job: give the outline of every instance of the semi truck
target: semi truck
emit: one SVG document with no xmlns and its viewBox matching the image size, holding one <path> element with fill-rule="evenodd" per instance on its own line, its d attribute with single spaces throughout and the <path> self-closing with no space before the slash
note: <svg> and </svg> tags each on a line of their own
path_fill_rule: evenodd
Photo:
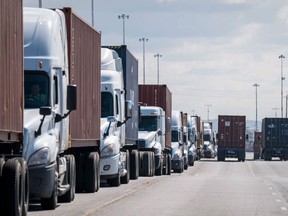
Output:
<svg viewBox="0 0 288 216">
<path fill-rule="evenodd" d="M 246 117 L 244 116 L 230 115 L 219 115 L 218 118 L 218 154 L 217 152 L 218 157 L 218 161 L 225 161 L 225 157 L 232 158 L 238 158 L 238 161 L 245 161 L 245 155 L 246 133 L 245 135 L 246 127 Z"/>
<path fill-rule="evenodd" d="M 273 156 L 274 157 L 279 157 L 281 161 L 282 160 L 288 160 L 288 118 L 264 118 L 262 121 L 262 145 L 263 147 L 262 154 L 265 161 L 271 161 Z"/>
<path fill-rule="evenodd" d="M 184 156 L 183 154 L 184 158 L 184 169 L 187 170 L 189 165 L 188 160 L 189 141 L 188 138 L 188 115 L 187 113 L 183 113 L 182 117 L 183 119 L 182 118 L 183 136 L 183 146 Z"/>
<path fill-rule="evenodd" d="M 138 61 L 128 49 L 126 45 L 120 46 L 103 46 L 102 49 L 101 63 L 102 67 L 101 76 L 102 107 L 101 112 L 101 127 L 102 132 L 101 155 L 100 162 L 101 166 L 100 170 L 102 179 L 106 179 L 111 186 L 118 186 L 122 183 L 128 183 L 130 179 L 137 179 L 139 175 L 139 162 L 138 139 L 138 65 Z M 117 132 L 113 136 L 113 130 Z M 104 104 L 108 101 L 109 105 Z"/>
<path fill-rule="evenodd" d="M 182 124 L 183 116 L 183 112 L 178 110 L 172 110 L 172 116 L 171 133 L 172 141 L 171 139 L 172 151 L 172 170 L 175 172 L 182 173 L 184 170 L 184 152 L 183 133 L 183 122 Z"/>
<path fill-rule="evenodd" d="M 100 33 L 86 23 L 69 8 L 58 9 L 24 8 L 24 90 L 25 100 L 24 123 L 24 155 L 28 163 L 30 188 L 30 198 L 40 200 L 43 209 L 55 209 L 58 201 L 71 202 L 75 196 L 75 192 L 94 192 L 98 190 L 100 185 L 99 160 L 100 130 L 100 61 L 101 37 Z"/>
<path fill-rule="evenodd" d="M 203 154 L 202 154 L 204 158 L 213 158 L 215 157 L 215 153 L 214 146 L 215 148 L 214 141 L 214 135 L 212 126 L 212 122 L 203 122 Z"/>
<path fill-rule="evenodd" d="M 203 146 L 203 124 L 200 116 L 193 116 L 193 117 L 195 120 L 195 122 L 197 130 L 196 148 L 197 150 L 197 160 L 200 160 L 201 159 L 203 155 L 202 156 Z"/>
<path fill-rule="evenodd" d="M 171 175 L 171 160 L 172 156 L 171 139 L 171 128 L 172 106 L 172 95 L 167 85 L 152 85 L 154 84 L 147 85 L 139 85 L 139 102 L 142 104 L 141 109 L 141 116 L 139 124 L 139 149 L 141 153 L 145 155 L 150 151 L 155 158 L 155 174 L 158 175 Z M 143 165 L 148 162 L 142 161 L 140 165 L 142 165 L 140 169 L 143 170 L 145 176 L 148 172 L 144 169 L 148 169 Z M 153 121 L 155 126 L 152 131 L 149 127 L 149 121 Z M 144 161 L 149 156 L 145 156 L 141 155 L 141 157 Z M 155 146 L 152 148 L 150 147 Z"/>
<path fill-rule="evenodd" d="M 24 89 L 23 82 L 24 78 L 23 69 L 23 11 L 22 0 L 2 0 L 0 3 L 0 24 L 1 28 L 0 37 L 0 63 L 1 67 L 0 74 L 1 77 L 0 82 L 1 87 L 0 94 L 0 203 L 1 215 L 10 215 L 12 216 L 27 215 L 29 200 L 29 175 L 27 162 L 23 156 L 24 147 L 23 143 L 24 139 L 24 130 L 23 126 L 24 110 Z"/>
<path fill-rule="evenodd" d="M 197 130 L 195 120 L 195 118 L 190 115 L 188 117 L 188 125 L 187 123 L 188 131 L 188 143 L 189 141 L 188 150 L 188 162 L 190 166 L 194 166 L 194 163 L 197 157 L 196 141 L 197 139 Z"/>
<path fill-rule="evenodd" d="M 262 150 L 262 132 L 255 131 L 254 134 L 253 150 L 254 154 L 254 159 L 256 160 L 260 158 L 260 157 L 262 158 L 261 154 Z"/>
</svg>

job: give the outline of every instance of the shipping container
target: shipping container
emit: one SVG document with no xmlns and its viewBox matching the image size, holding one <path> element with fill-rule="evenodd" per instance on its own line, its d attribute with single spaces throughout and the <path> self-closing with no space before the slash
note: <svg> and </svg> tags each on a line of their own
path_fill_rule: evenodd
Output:
<svg viewBox="0 0 288 216">
<path fill-rule="evenodd" d="M 133 105 L 132 112 L 132 117 L 127 120 L 126 125 L 126 144 L 129 145 L 137 145 L 138 135 L 138 120 L 139 122 L 138 115 L 139 110 L 138 105 L 138 96 L 139 98 L 138 91 L 138 61 L 129 50 L 128 50 L 126 45 L 121 45 L 123 46 L 103 46 L 103 47 L 115 50 L 121 59 L 122 61 L 123 70 L 124 78 L 125 94 L 125 98 L 126 102 L 128 100 L 132 101 Z"/>
<path fill-rule="evenodd" d="M 288 158 L 288 118 L 264 118 L 262 121 L 262 140 L 263 152 L 263 156 L 265 160 L 271 160 L 273 156 L 274 157 L 279 157 L 282 161 L 282 159 L 287 160 Z"/>
<path fill-rule="evenodd" d="M 221 161 L 225 160 L 225 157 L 233 157 L 238 158 L 238 161 L 245 161 L 245 151 L 246 137 L 245 133 L 246 129 L 246 117 L 244 116 L 218 115 L 218 160 Z"/>
<path fill-rule="evenodd" d="M 68 44 L 68 53 L 70 73 L 70 83 L 77 85 L 77 110 L 72 112 L 70 116 L 71 137 L 72 141 L 72 147 L 78 147 L 89 146 L 94 147 L 100 145 L 100 129 L 101 107 L 101 34 L 84 21 L 69 8 L 64 8 L 62 11 L 64 12 L 66 20 Z"/>
<path fill-rule="evenodd" d="M 0 141 L 19 141 L 23 136 L 23 113 L 24 105 L 23 101 L 24 89 L 23 84 L 24 80 L 23 67 L 23 21 L 22 0 L 0 0 L 0 24 L 1 28 L 0 35 L 0 63 L 1 67 L 0 92 Z"/>
<path fill-rule="evenodd" d="M 170 149 L 171 147 L 171 130 L 172 110 L 172 94 L 167 85 L 141 85 L 143 84 L 139 85 L 139 101 L 142 105 L 153 106 L 157 106 L 162 108 L 165 112 L 166 117 L 167 121 L 166 125 L 165 142 L 165 147 Z"/>
<path fill-rule="evenodd" d="M 254 155 L 254 159 L 259 159 L 261 155 L 262 147 L 262 143 L 261 145 L 262 139 L 262 132 L 254 132 L 254 140 L 253 145 Z"/>
</svg>

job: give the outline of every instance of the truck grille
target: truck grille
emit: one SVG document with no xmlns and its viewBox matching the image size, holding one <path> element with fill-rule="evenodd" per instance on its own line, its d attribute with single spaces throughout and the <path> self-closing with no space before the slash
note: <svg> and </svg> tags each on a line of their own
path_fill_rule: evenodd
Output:
<svg viewBox="0 0 288 216">
<path fill-rule="evenodd" d="M 145 148 L 145 140 L 138 140 L 138 144 L 139 148 Z"/>
</svg>

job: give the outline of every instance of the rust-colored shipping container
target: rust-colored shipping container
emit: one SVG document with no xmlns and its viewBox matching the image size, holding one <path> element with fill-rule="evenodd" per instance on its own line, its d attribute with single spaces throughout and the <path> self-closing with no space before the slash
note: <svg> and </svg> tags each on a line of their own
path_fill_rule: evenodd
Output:
<svg viewBox="0 0 288 216">
<path fill-rule="evenodd" d="M 162 108 L 165 112 L 165 114 L 167 118 L 171 123 L 172 117 L 172 94 L 167 85 L 139 85 L 139 102 L 140 102 L 149 106 L 157 106 Z M 165 134 L 166 146 L 167 148 L 171 148 L 171 128 L 166 128 L 168 129 Z"/>
<path fill-rule="evenodd" d="M 203 124 L 201 120 L 201 117 L 199 116 L 192 116 L 196 118 L 196 125 L 198 134 L 198 138 L 196 143 L 196 147 L 197 149 L 201 149 L 203 144 Z"/>
<path fill-rule="evenodd" d="M 67 34 L 68 42 L 68 50 L 70 74 L 70 84 L 77 84 L 77 110 L 72 112 L 70 116 L 70 124 L 72 143 L 72 147 L 95 146 L 99 146 L 100 142 L 101 95 L 101 34 L 84 21 L 78 16 L 72 12 L 71 8 L 64 8 L 63 11 L 65 15 L 68 35 Z"/>
<path fill-rule="evenodd" d="M 1 29 L 0 34 L 0 66 L 1 64 L 0 76 L 0 141 L 18 141 L 21 139 L 23 132 L 23 111 L 24 107 L 23 100 L 24 89 L 23 84 L 24 77 L 23 66 L 23 9 L 22 0 L 0 0 L 0 25 Z"/>
<path fill-rule="evenodd" d="M 218 115 L 218 160 L 225 160 L 225 157 L 234 157 L 238 158 L 239 161 L 245 161 L 245 147 L 246 141 L 245 137 L 246 129 L 246 117 L 244 116 L 222 115 Z"/>
<path fill-rule="evenodd" d="M 254 141 L 253 145 L 254 153 L 254 159 L 259 159 L 261 155 L 261 151 L 262 147 L 261 145 L 262 139 L 262 132 L 254 132 Z"/>
</svg>

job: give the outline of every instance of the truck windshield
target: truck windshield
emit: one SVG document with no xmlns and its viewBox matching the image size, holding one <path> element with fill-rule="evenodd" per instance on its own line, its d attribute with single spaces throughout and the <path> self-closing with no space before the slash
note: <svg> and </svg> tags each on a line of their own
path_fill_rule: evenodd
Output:
<svg viewBox="0 0 288 216">
<path fill-rule="evenodd" d="M 141 116 L 141 121 L 139 123 L 139 131 L 156 131 L 157 129 L 157 117 L 155 116 Z"/>
<path fill-rule="evenodd" d="M 109 116 L 113 116 L 113 95 L 111 93 L 107 92 L 102 92 L 101 95 L 101 118 L 105 118 Z"/>
<path fill-rule="evenodd" d="M 211 138 L 210 134 L 204 134 L 203 136 L 203 140 L 206 141 L 210 141 L 211 139 Z"/>
<path fill-rule="evenodd" d="M 25 104 L 25 108 L 39 108 L 43 106 L 49 106 L 49 78 L 46 73 L 37 71 L 25 71 L 24 76 L 24 88 Z"/>
<path fill-rule="evenodd" d="M 179 140 L 178 131 L 173 131 L 173 129 L 171 134 L 172 136 L 172 142 L 178 142 Z"/>
</svg>

